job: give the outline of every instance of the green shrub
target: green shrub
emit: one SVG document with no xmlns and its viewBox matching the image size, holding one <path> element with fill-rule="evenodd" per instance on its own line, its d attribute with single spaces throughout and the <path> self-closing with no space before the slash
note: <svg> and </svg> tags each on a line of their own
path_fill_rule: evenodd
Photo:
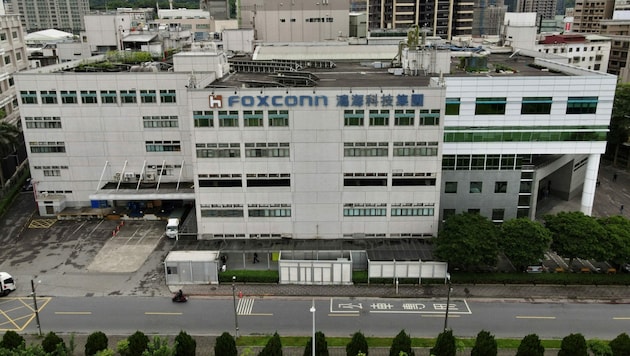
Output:
<svg viewBox="0 0 630 356">
<path fill-rule="evenodd" d="M 7 330 L 3 336 L 0 346 L 5 349 L 13 350 L 18 348 L 23 345 L 25 345 L 25 341 L 23 337 L 16 332 L 11 330 Z"/>
<path fill-rule="evenodd" d="M 587 341 L 588 350 L 590 351 L 591 355 L 596 356 L 613 356 L 611 349 L 611 348 L 608 343 L 605 342 L 601 340 L 596 339 L 592 339 L 592 340 Z"/>
<path fill-rule="evenodd" d="M 496 356 L 498 351 L 497 348 L 497 343 L 493 335 L 487 331 L 483 330 L 478 333 L 473 347 L 471 352 L 471 356 Z"/>
<path fill-rule="evenodd" d="M 273 336 L 268 340 L 265 346 L 258 355 L 261 356 L 282 356 L 282 346 L 281 339 L 276 331 Z"/>
<path fill-rule="evenodd" d="M 196 352 L 196 340 L 184 331 L 180 331 L 180 333 L 176 336 L 175 341 L 175 356 L 195 356 Z"/>
<path fill-rule="evenodd" d="M 611 341 L 610 341 L 609 345 L 611 349 L 613 356 L 619 356 L 630 355 L 630 337 L 625 333 L 620 334 Z"/>
<path fill-rule="evenodd" d="M 49 354 L 54 354 L 59 355 L 58 345 L 61 345 L 61 349 L 65 351 L 65 344 L 62 338 L 58 336 L 52 331 L 47 334 L 42 341 L 42 347 L 45 352 Z"/>
<path fill-rule="evenodd" d="M 558 356 L 588 356 L 586 341 L 583 335 L 579 333 L 571 334 L 563 338 L 561 343 L 561 347 L 558 353 Z"/>
<path fill-rule="evenodd" d="M 214 349 L 215 355 L 230 356 L 237 356 L 238 354 L 235 341 L 231 334 L 224 332 L 216 340 Z"/>
<path fill-rule="evenodd" d="M 439 334 L 436 340 L 435 345 L 430 351 L 430 355 L 441 356 L 455 356 L 457 351 L 456 344 L 456 340 L 453 335 L 452 330 L 449 329 Z"/>
<path fill-rule="evenodd" d="M 149 338 L 141 331 L 137 331 L 127 338 L 128 342 L 128 356 L 142 356 L 143 352 L 148 349 L 147 348 L 149 342 Z"/>
<path fill-rule="evenodd" d="M 367 341 L 364 335 L 359 330 L 353 334 L 351 341 L 347 344 L 346 349 L 346 356 L 357 356 L 361 353 L 367 356 L 369 354 L 368 345 Z"/>
<path fill-rule="evenodd" d="M 89 335 L 86 341 L 85 348 L 85 355 L 90 356 L 94 355 L 99 351 L 107 349 L 108 345 L 108 338 L 104 333 L 100 331 L 96 331 Z"/>
<path fill-rule="evenodd" d="M 392 345 L 390 349 L 389 356 L 398 356 L 402 352 L 409 356 L 414 356 L 414 353 L 411 347 L 411 340 L 410 335 L 406 334 L 404 330 L 401 330 L 397 336 L 392 340 Z"/>
<path fill-rule="evenodd" d="M 315 356 L 329 356 L 328 345 L 324 333 L 318 330 L 315 334 Z M 304 352 L 304 356 L 312 356 L 312 346 L 313 338 L 311 337 L 307 343 Z"/>
<path fill-rule="evenodd" d="M 516 356 L 544 356 L 545 350 L 544 346 L 541 344 L 541 340 L 539 338 L 536 334 L 529 334 L 522 339 L 520 344 L 518 348 Z"/>
</svg>

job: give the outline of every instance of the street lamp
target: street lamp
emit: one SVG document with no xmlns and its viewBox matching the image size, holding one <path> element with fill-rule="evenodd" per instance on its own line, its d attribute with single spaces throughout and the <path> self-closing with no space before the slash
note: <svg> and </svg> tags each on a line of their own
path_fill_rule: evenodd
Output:
<svg viewBox="0 0 630 356">
<path fill-rule="evenodd" d="M 232 276 L 232 282 L 233 302 L 234 309 L 235 329 L 235 337 L 238 338 L 239 336 L 239 331 L 237 313 L 236 297 L 235 288 L 236 276 Z"/>
<path fill-rule="evenodd" d="M 310 307 L 310 311 L 312 314 L 312 356 L 315 356 L 316 345 L 315 336 L 315 313 L 316 309 L 314 305 L 314 300 L 313 298 L 311 309 Z"/>
<path fill-rule="evenodd" d="M 36 319 L 36 323 L 38 328 L 39 334 L 39 336 L 42 336 L 42 332 L 41 327 L 38 310 L 36 294 L 36 290 L 35 285 L 33 279 L 31 279 L 32 294 Z M 39 284 L 42 281 L 38 281 Z"/>
<path fill-rule="evenodd" d="M 446 273 L 446 277 L 448 285 L 447 298 L 447 302 L 445 315 L 444 326 L 444 331 L 446 331 L 448 327 L 448 318 L 450 302 L 450 295 L 452 290 L 451 286 L 452 286 L 451 282 L 450 273 Z"/>
</svg>

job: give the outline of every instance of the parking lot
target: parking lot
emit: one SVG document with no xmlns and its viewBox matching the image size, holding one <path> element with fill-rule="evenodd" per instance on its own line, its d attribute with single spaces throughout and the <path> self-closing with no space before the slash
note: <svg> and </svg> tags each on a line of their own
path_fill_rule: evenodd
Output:
<svg viewBox="0 0 630 356">
<path fill-rule="evenodd" d="M 34 279 L 38 295 L 47 296 L 126 295 L 154 296 L 170 294 L 164 282 L 163 260 L 174 242 L 163 238 L 164 223 L 160 221 L 128 221 L 121 226 L 120 221 L 102 220 L 70 221 L 39 217 L 35 210 L 34 200 L 31 192 L 22 192 L 13 207 L 0 221 L 3 230 L 0 270 L 12 274 L 17 284 L 17 290 L 11 297 L 27 296 L 31 291 L 30 281 Z M 119 231 L 113 236 L 117 226 Z"/>
</svg>

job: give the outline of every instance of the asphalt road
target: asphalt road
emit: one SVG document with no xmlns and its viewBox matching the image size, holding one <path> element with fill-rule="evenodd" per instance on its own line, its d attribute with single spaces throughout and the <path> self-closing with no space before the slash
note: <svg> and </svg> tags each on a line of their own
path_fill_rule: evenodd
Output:
<svg viewBox="0 0 630 356">
<path fill-rule="evenodd" d="M 360 329 L 366 336 L 391 337 L 403 329 L 415 337 L 434 337 L 442 331 L 444 326 L 446 300 L 437 298 L 419 298 L 399 299 L 365 298 L 237 298 L 238 323 L 240 335 L 266 335 L 275 331 L 284 336 L 310 335 L 312 328 L 311 304 L 315 303 L 315 321 L 317 330 L 323 330 L 328 336 L 348 336 Z M 182 329 L 193 335 L 218 335 L 225 331 L 235 332 L 233 298 L 192 298 L 188 303 L 172 303 L 169 298 L 141 297 L 123 297 L 78 298 L 68 297 L 38 298 L 40 323 L 43 333 L 52 330 L 61 333 L 101 331 L 111 335 L 127 335 L 141 329 L 146 334 L 175 335 Z M 470 301 L 454 298 L 450 307 L 448 325 L 460 337 L 474 338 L 481 329 L 486 330 L 500 338 L 521 338 L 533 331 L 543 338 L 561 338 L 571 333 L 581 332 L 586 338 L 612 339 L 623 331 L 630 329 L 630 312 L 626 305 L 566 303 L 518 303 L 507 301 Z M 0 304 L 0 325 L 11 325 L 32 334 L 38 332 L 31 308 L 32 304 L 29 298 L 22 299 L 4 298 Z"/>
</svg>

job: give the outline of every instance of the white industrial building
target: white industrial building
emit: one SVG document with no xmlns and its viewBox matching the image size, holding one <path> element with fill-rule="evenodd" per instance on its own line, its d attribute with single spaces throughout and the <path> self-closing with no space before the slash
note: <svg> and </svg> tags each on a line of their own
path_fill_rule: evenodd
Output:
<svg viewBox="0 0 630 356">
<path fill-rule="evenodd" d="M 127 218 L 140 218 L 151 211 L 166 212 L 177 205 L 194 205 L 199 239 L 222 238 L 283 238 L 306 239 L 435 237 L 442 218 L 452 213 L 476 210 L 498 222 L 518 216 L 534 216 L 540 194 L 552 194 L 566 198 L 582 195 L 582 212 L 591 212 L 600 153 L 604 151 L 616 83 L 616 77 L 550 61 L 519 56 L 493 55 L 483 57 L 432 50 L 402 50 L 402 68 L 387 68 L 390 62 L 372 61 L 361 63 L 359 46 L 336 46 L 331 56 L 356 59 L 341 61 L 309 60 L 308 53 L 321 54 L 325 49 L 311 48 L 305 52 L 288 45 L 277 61 L 234 61 L 229 64 L 222 52 L 185 52 L 175 55 L 173 68 L 152 67 L 152 71 L 86 72 L 76 71 L 97 68 L 104 57 L 39 69 L 16 74 L 16 87 L 20 94 L 22 119 L 40 215 L 56 215 L 68 208 L 93 207 Z M 461 66 L 490 69 L 484 72 L 463 72 Z M 256 52 L 264 59 L 265 47 Z"/>
</svg>

